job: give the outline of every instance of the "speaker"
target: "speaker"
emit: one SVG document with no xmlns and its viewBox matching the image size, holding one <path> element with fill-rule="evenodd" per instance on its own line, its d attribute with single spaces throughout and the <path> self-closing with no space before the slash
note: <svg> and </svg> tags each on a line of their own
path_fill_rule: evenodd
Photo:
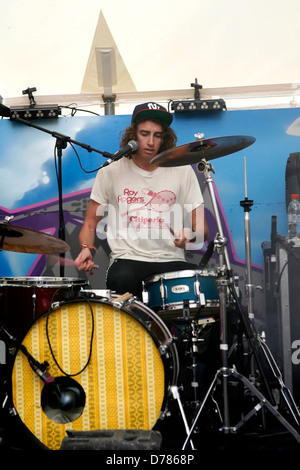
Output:
<svg viewBox="0 0 300 470">
<path fill-rule="evenodd" d="M 291 194 L 300 194 L 300 152 L 295 153 L 291 153 L 287 160 L 285 176 L 286 188 L 286 210 L 288 209 L 288 205 L 291 200 Z"/>
<path fill-rule="evenodd" d="M 296 240 L 293 246 L 283 240 L 283 243 L 278 243 L 276 252 L 277 264 L 277 273 L 276 292 L 278 303 L 278 309 L 281 321 L 281 340 L 283 368 L 283 375 L 285 383 L 294 396 L 297 405 L 300 405 L 300 324 L 299 320 L 300 308 L 300 291 L 299 287 L 300 265 L 300 240 Z"/>
</svg>

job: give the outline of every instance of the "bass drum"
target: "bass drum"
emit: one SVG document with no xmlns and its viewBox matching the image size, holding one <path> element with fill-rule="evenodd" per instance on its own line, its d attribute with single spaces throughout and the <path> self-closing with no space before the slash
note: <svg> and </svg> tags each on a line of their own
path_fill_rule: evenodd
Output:
<svg viewBox="0 0 300 470">
<path fill-rule="evenodd" d="M 168 387 L 176 384 L 178 375 L 178 355 L 169 330 L 160 318 L 143 304 L 133 299 L 125 302 L 111 302 L 101 299 L 94 300 L 83 297 L 61 302 L 37 318 L 29 330 L 16 354 L 12 370 L 12 396 L 13 406 L 22 422 L 42 447 L 47 449 L 58 450 L 68 430 L 83 431 L 129 429 L 152 430 L 167 403 Z M 24 349 L 40 364 L 48 362 L 47 372 L 53 377 L 69 375 L 80 384 L 86 395 L 85 405 L 82 414 L 73 421 L 63 424 L 56 423 L 44 413 L 41 404 L 41 398 L 44 382 L 33 370 L 25 354 Z"/>
</svg>

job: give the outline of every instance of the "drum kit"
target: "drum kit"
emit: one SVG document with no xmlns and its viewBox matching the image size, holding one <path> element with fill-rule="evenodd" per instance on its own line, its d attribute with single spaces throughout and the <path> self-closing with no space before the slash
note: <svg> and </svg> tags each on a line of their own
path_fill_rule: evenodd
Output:
<svg viewBox="0 0 300 470">
<path fill-rule="evenodd" d="M 219 420 L 218 432 L 222 434 L 235 434 L 260 412 L 264 423 L 266 410 L 299 442 L 300 417 L 292 396 L 284 384 L 279 370 L 266 344 L 257 333 L 254 326 L 249 213 L 252 202 L 246 197 L 241 203 L 245 212 L 245 226 L 247 311 L 241 306 L 227 252 L 227 241 L 224 235 L 213 187 L 211 160 L 236 152 L 251 145 L 256 139 L 248 136 L 230 136 L 208 139 L 203 139 L 168 150 L 156 156 L 151 162 L 163 166 L 178 166 L 197 163 L 198 171 L 203 173 L 209 190 L 218 230 L 210 250 L 217 252 L 219 263 L 217 270 L 201 269 L 158 274 L 144 281 L 142 300 L 138 300 L 129 293 L 119 295 L 108 290 L 94 290 L 89 288 L 89 283 L 75 278 L 26 277 L 0 279 L 0 369 L 0 388 L 1 409 L 12 428 L 17 422 L 35 444 L 45 449 L 60 450 L 70 432 L 83 434 L 111 430 L 150 430 L 160 429 L 157 423 L 166 422 L 174 411 L 169 402 L 175 403 L 175 415 L 183 422 L 184 438 L 180 444 L 183 450 L 197 448 L 197 435 L 205 408 L 213 404 Z M 0 250 L 29 253 L 50 254 L 65 253 L 70 249 L 66 242 L 52 236 L 14 225 L 7 221 L 0 223 Z M 221 364 L 203 396 L 199 395 L 198 365 L 202 339 L 200 332 L 216 318 L 219 326 L 219 352 Z M 248 363 L 243 365 L 243 375 L 229 359 L 228 310 L 232 306 L 238 314 L 243 346 L 247 351 Z M 240 385 L 247 398 L 247 407 L 233 426 L 230 399 L 231 385 Z M 187 367 L 192 371 L 189 383 L 179 383 L 182 365 L 180 341 L 187 343 L 189 363 Z M 192 391 L 191 404 L 185 390 Z M 170 326 L 175 324 L 178 331 L 174 334 Z"/>
</svg>

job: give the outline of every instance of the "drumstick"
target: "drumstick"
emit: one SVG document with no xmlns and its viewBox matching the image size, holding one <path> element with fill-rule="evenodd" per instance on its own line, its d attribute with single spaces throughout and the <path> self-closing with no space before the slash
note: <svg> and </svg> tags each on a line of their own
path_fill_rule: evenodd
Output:
<svg viewBox="0 0 300 470">
<path fill-rule="evenodd" d="M 114 299 L 113 303 L 122 301 L 130 299 L 130 298 L 134 296 L 131 293 L 127 292 L 123 294 L 115 299 Z"/>
<path fill-rule="evenodd" d="M 70 266 L 75 266 L 77 267 L 81 264 L 71 259 L 69 259 L 59 256 L 53 255 L 49 255 L 48 258 L 52 263 L 50 264 L 54 264 L 58 261 L 59 265 Z M 95 269 L 99 269 L 99 265 L 96 265 L 95 263 L 94 267 Z M 91 270 L 90 275 L 94 274 L 93 273 Z"/>
<path fill-rule="evenodd" d="M 164 222 L 165 225 L 169 230 L 171 234 L 174 238 L 176 238 L 175 233 L 172 227 L 168 223 Z"/>
</svg>

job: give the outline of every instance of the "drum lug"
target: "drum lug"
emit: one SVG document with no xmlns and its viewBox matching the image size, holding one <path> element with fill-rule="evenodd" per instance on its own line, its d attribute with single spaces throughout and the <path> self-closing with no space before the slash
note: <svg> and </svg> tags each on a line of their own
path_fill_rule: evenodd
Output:
<svg viewBox="0 0 300 470">
<path fill-rule="evenodd" d="M 167 294 L 163 281 L 162 277 L 161 279 L 160 290 L 160 294 L 162 302 L 162 307 L 164 310 L 165 306 L 165 300 L 167 297 L 166 293 Z"/>
<path fill-rule="evenodd" d="M 142 300 L 144 304 L 148 305 L 149 301 L 149 295 L 148 291 L 147 291 L 145 286 L 145 282 L 143 280 L 142 285 L 143 285 L 142 296 Z"/>
<path fill-rule="evenodd" d="M 198 279 L 197 280 L 194 284 L 194 292 L 196 296 L 200 299 L 200 283 Z"/>
<path fill-rule="evenodd" d="M 15 408 L 14 407 L 10 407 L 8 411 L 10 416 L 12 417 L 17 416 L 17 412 Z"/>
<path fill-rule="evenodd" d="M 205 295 L 204 293 L 200 293 L 199 301 L 200 305 L 201 306 L 205 306 L 206 304 Z"/>
<path fill-rule="evenodd" d="M 36 312 L 36 302 L 37 296 L 35 292 L 32 295 L 32 304 L 33 318 L 35 318 Z"/>
<path fill-rule="evenodd" d="M 201 293 L 201 288 L 199 280 L 197 278 L 197 280 L 194 284 L 194 293 L 197 298 L 200 306 L 205 306 L 205 297 L 204 293 Z"/>
<path fill-rule="evenodd" d="M 18 414 L 15 408 L 16 407 L 10 406 L 7 408 L 7 412 L 10 417 L 14 417 Z M 4 401 L 2 405 L 2 408 L 5 409 L 8 399 L 8 396 L 6 396 Z"/>
<path fill-rule="evenodd" d="M 53 302 L 50 307 L 52 308 L 50 309 L 55 309 L 59 307 L 60 306 L 60 302 L 56 301 L 57 302 Z"/>
<path fill-rule="evenodd" d="M 11 355 L 15 355 L 16 351 L 16 347 L 9 347 L 7 350 L 10 356 Z"/>
<path fill-rule="evenodd" d="M 172 344 L 173 340 L 174 339 L 170 340 L 169 340 L 166 344 L 160 345 L 158 349 L 161 354 L 162 355 L 166 355 L 169 349 L 169 346 Z M 168 357 L 167 355 L 166 357 Z"/>
<path fill-rule="evenodd" d="M 162 345 L 160 346 L 158 347 L 160 348 L 158 348 L 161 355 L 165 355 L 167 350 L 167 347 Z"/>
</svg>

